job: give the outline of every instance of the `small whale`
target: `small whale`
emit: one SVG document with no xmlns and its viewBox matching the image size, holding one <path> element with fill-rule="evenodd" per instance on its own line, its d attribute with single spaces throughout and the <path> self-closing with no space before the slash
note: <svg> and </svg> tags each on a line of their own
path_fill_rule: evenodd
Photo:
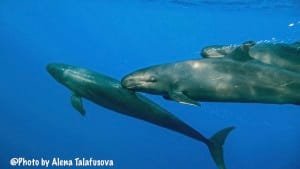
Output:
<svg viewBox="0 0 300 169">
<path fill-rule="evenodd" d="M 205 137 L 200 133 L 178 118 L 170 113 L 166 110 L 145 97 L 122 87 L 119 81 L 99 73 L 86 69 L 74 66 L 63 64 L 53 63 L 47 65 L 47 71 L 60 83 L 67 87 L 72 92 L 71 101 L 73 107 L 83 115 L 85 115 L 85 110 L 82 103 L 82 97 L 106 108 L 125 115 L 148 122 L 155 125 L 172 130 L 199 141 L 207 145 L 214 161 L 219 169 L 226 169 L 223 157 L 223 145 L 228 135 L 235 127 L 228 127 L 218 132 L 209 139 Z"/>
<path fill-rule="evenodd" d="M 204 58 L 222 58 L 224 57 L 240 61 L 248 61 L 253 59 L 249 54 L 249 52 L 250 48 L 254 46 L 257 43 L 253 41 L 247 41 L 240 45 L 216 45 L 204 47 L 201 52 L 201 56 Z"/>
<path fill-rule="evenodd" d="M 189 60 L 152 66 L 135 71 L 122 78 L 122 84 L 125 88 L 139 92 L 144 92 L 163 96 L 164 98 L 186 104 L 197 106 L 199 101 L 216 102 L 233 102 L 256 103 L 289 104 L 300 104 L 300 75 L 296 73 L 275 67 L 254 62 L 241 62 L 224 57 L 217 59 L 213 58 Z"/>
</svg>

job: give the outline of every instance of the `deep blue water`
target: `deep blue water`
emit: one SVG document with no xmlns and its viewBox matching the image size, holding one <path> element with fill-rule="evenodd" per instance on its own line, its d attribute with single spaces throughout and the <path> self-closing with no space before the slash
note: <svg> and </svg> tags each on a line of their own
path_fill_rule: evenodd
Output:
<svg viewBox="0 0 300 169">
<path fill-rule="evenodd" d="M 22 0 L 17 1 L 1 0 L 0 5 L 0 72 L 1 76 L 0 119 L 0 169 L 12 168 L 9 164 L 9 160 L 14 157 L 37 158 L 46 158 L 59 157 L 63 159 L 71 159 L 79 157 L 114 160 L 114 169 L 216 169 L 205 145 L 179 134 L 105 109 L 85 100 L 84 104 L 88 114 L 84 118 L 70 106 L 70 91 L 52 79 L 45 69 L 46 64 L 52 62 L 61 62 L 84 67 L 121 79 L 123 75 L 142 67 L 162 63 L 199 57 L 199 51 L 203 46 L 217 44 L 238 44 L 248 40 L 268 40 L 290 42 L 300 39 L 300 22 L 299 2 L 295 1 L 258 1 L 196 1 L 191 0 L 173 1 L 153 0 L 111 1 L 107 0 L 99 1 L 92 0 L 84 1 L 44 1 Z M 222 128 L 233 125 L 238 127 L 229 137 L 225 145 L 225 157 L 228 169 L 300 169 L 300 107 L 293 105 L 273 105 L 255 104 L 209 103 L 203 102 L 201 107 L 192 107 L 163 100 L 157 96 L 148 96 L 205 135 L 210 136 Z"/>
</svg>

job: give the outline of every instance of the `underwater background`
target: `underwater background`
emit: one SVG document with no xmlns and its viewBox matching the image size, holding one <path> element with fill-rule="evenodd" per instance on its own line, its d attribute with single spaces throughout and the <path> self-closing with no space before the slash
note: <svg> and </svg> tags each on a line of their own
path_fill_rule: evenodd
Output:
<svg viewBox="0 0 300 169">
<path fill-rule="evenodd" d="M 209 1 L 193 0 L 119 0 L 115 1 L 105 0 L 98 1 L 94 0 L 80 1 L 63 0 L 59 1 L 9 0 L 0 0 L 0 7 L 0 107 L 0 169 L 13 168 L 9 163 L 10 159 L 16 157 L 50 159 L 55 156 L 65 160 L 79 157 L 114 160 L 114 166 L 106 168 L 127 169 L 210 169 L 216 168 L 205 145 L 182 135 L 148 123 L 110 111 L 85 100 L 84 104 L 88 114 L 84 117 L 71 107 L 70 100 L 71 92 L 52 78 L 45 69 L 46 63 L 59 62 L 84 67 L 120 79 L 126 74 L 140 68 L 151 65 L 200 57 L 200 51 L 204 46 L 219 44 L 239 44 L 248 40 L 290 43 L 300 39 L 300 4 L 298 0 L 283 1 L 233 0 L 227 1 L 213 0 Z M 228 169 L 300 169 L 300 107 L 295 105 L 242 104 L 236 103 L 213 103 L 203 102 L 201 107 L 194 107 L 166 101 L 160 97 L 148 95 L 147 96 L 208 137 L 223 128 L 230 126 L 237 126 L 228 138 L 224 146 L 226 164 Z"/>
</svg>

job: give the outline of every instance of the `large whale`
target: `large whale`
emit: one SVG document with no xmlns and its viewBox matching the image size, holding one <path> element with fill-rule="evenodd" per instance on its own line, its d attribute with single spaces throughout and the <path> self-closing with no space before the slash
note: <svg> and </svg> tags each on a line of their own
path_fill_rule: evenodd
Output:
<svg viewBox="0 0 300 169">
<path fill-rule="evenodd" d="M 213 159 L 219 169 L 226 169 L 223 157 L 223 145 L 227 136 L 234 127 L 230 127 L 226 128 L 217 133 L 209 139 L 205 137 L 200 133 L 161 107 L 145 97 L 128 90 L 122 87 L 119 81 L 107 76 L 82 68 L 64 64 L 53 64 L 47 64 L 47 71 L 60 83 L 67 87 L 72 92 L 71 101 L 74 108 L 84 115 L 85 111 L 82 104 L 82 98 L 87 99 L 97 104 L 106 108 L 120 113 L 129 116 L 169 129 L 204 143 L 209 149 Z"/>
<path fill-rule="evenodd" d="M 261 43 L 254 46 L 249 50 L 249 54 L 252 58 L 261 62 L 267 64 L 283 68 L 291 71 L 300 72 L 300 42 L 296 42 L 291 44 L 281 43 Z"/>
<path fill-rule="evenodd" d="M 229 102 L 249 102 L 262 103 L 285 104 L 300 104 L 300 75 L 293 72 L 278 68 L 273 66 L 265 65 L 253 62 L 239 62 L 231 59 L 221 58 L 216 59 L 212 58 L 206 59 L 198 59 L 158 65 L 138 70 L 125 76 L 122 80 L 123 87 L 137 91 L 160 95 L 164 96 L 164 98 L 173 100 L 182 103 L 194 105 L 199 105 L 198 101 Z"/>
</svg>

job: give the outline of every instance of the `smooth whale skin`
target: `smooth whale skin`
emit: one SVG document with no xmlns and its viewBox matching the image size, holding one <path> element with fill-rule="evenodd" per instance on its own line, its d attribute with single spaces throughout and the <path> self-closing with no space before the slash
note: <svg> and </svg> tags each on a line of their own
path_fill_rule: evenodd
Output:
<svg viewBox="0 0 300 169">
<path fill-rule="evenodd" d="M 276 67 L 296 72 L 300 72 L 300 42 L 295 42 L 291 44 L 283 43 L 269 43 L 271 42 L 256 43 L 253 41 L 248 41 L 239 46 L 237 45 L 216 45 L 204 47 L 202 50 L 201 55 L 204 58 L 221 58 L 225 57 L 231 59 L 239 61 L 247 61 L 251 60 L 269 65 L 276 66 Z"/>
<path fill-rule="evenodd" d="M 73 107 L 79 111 L 83 116 L 85 113 L 84 107 L 83 109 L 81 98 L 85 98 L 99 105 L 122 114 L 136 118 L 174 131 L 202 142 L 207 145 L 214 160 L 219 169 L 226 169 L 223 157 L 223 145 L 227 136 L 233 128 L 233 127 L 226 128 L 217 133 L 212 138 L 208 139 L 191 127 L 155 103 L 143 96 L 135 93 L 122 87 L 119 81 L 107 76 L 82 68 L 64 64 L 49 64 L 47 67 L 48 72 L 60 83 L 62 84 L 72 91 L 72 95 L 71 100 Z"/>
<path fill-rule="evenodd" d="M 299 42 L 296 42 L 291 44 L 279 43 L 261 43 L 254 46 L 249 50 L 249 54 L 252 58 L 261 62 L 267 64 L 280 67 L 291 71 L 300 72 L 300 46 Z"/>
<path fill-rule="evenodd" d="M 123 87 L 136 91 L 144 92 L 148 93 L 161 95 L 168 99 L 174 100 L 181 103 L 194 105 L 198 105 L 198 101 L 229 102 L 243 102 L 262 103 L 285 104 L 300 104 L 300 76 L 296 73 L 275 67 L 253 62 L 246 62 L 242 63 L 231 59 L 221 58 L 216 59 L 210 58 L 199 60 L 191 60 L 153 66 L 138 70 L 126 76 L 122 80 Z"/>
</svg>

